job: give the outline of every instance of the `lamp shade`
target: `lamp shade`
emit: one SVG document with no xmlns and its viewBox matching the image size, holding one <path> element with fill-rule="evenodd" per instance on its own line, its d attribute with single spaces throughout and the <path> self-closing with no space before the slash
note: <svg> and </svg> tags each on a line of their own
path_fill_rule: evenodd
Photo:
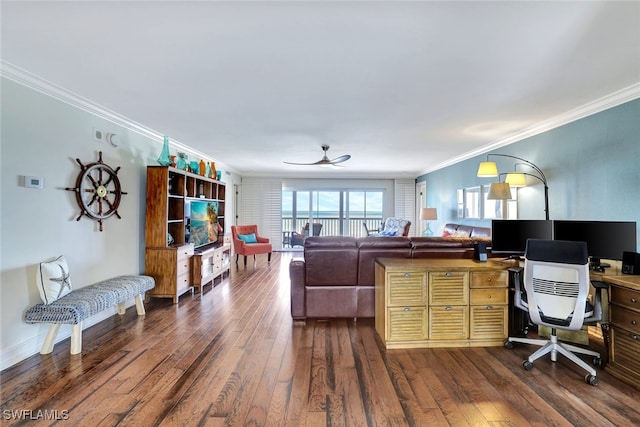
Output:
<svg viewBox="0 0 640 427">
<path fill-rule="evenodd" d="M 526 186 L 526 181 L 524 173 L 521 173 L 516 172 L 512 173 L 509 173 L 506 175 L 505 182 L 509 184 L 511 186 L 518 187 L 522 187 Z"/>
<path fill-rule="evenodd" d="M 435 208 L 423 208 L 421 209 L 420 218 L 422 220 L 436 220 L 437 218 L 437 209 Z"/>
<path fill-rule="evenodd" d="M 496 163 L 494 162 L 486 161 L 480 163 L 477 173 L 477 177 L 494 177 L 498 176 L 498 172 Z"/>
<path fill-rule="evenodd" d="M 496 183 L 491 183 L 490 188 L 487 199 L 492 200 L 507 200 L 512 198 L 510 187 L 509 183 L 503 182 Z"/>
</svg>

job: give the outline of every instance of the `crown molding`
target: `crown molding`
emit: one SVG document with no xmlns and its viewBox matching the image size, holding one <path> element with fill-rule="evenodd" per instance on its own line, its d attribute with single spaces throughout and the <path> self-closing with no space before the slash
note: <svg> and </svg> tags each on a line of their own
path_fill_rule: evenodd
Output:
<svg viewBox="0 0 640 427">
<path fill-rule="evenodd" d="M 487 153 L 491 151 L 526 139 L 603 111 L 634 100 L 640 98 L 640 81 L 620 90 L 551 118 L 521 131 L 501 139 L 492 142 L 477 149 L 446 161 L 420 174 L 423 175 L 452 165 L 471 158 Z"/>
<path fill-rule="evenodd" d="M 0 60 L 0 76 L 7 79 L 15 82 L 33 90 L 89 113 L 155 141 L 162 143 L 165 135 L 141 124 L 62 87 L 16 66 L 4 60 Z M 209 156 L 190 147 L 172 138 L 170 144 L 178 150 L 186 151 L 205 159 L 213 160 Z"/>
<path fill-rule="evenodd" d="M 620 90 L 551 118 L 524 130 L 490 143 L 472 151 L 451 159 L 419 174 L 423 175 L 452 165 L 488 152 L 517 142 L 614 107 L 633 100 L 640 98 L 640 81 Z M 51 82 L 37 76 L 6 61 L 0 59 L 0 76 L 8 79 L 41 93 L 56 99 L 151 139 L 159 142 L 163 142 L 163 134 L 132 120 Z M 171 138 L 171 145 L 179 149 L 187 151 L 206 159 L 211 157 Z"/>
</svg>

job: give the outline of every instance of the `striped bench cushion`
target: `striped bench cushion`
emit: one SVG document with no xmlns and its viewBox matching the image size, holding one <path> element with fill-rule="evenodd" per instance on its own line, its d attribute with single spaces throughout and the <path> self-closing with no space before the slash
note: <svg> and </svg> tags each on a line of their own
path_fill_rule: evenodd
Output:
<svg viewBox="0 0 640 427">
<path fill-rule="evenodd" d="M 30 308 L 25 312 L 24 319 L 28 324 L 39 323 L 78 324 L 84 320 L 106 309 L 114 306 L 154 288 L 156 283 L 152 277 L 141 275 L 124 275 L 99 282 L 83 288 L 77 289 L 57 300 L 49 304 L 40 303 Z"/>
</svg>

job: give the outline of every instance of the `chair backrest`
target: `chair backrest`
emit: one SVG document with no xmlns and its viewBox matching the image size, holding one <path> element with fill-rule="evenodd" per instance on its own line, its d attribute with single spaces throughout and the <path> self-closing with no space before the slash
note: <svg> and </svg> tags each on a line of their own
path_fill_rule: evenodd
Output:
<svg viewBox="0 0 640 427">
<path fill-rule="evenodd" d="M 313 223 L 313 236 L 320 236 L 320 235 L 323 225 L 322 223 Z"/>
<path fill-rule="evenodd" d="M 587 247 L 586 242 L 528 239 L 525 252 L 524 282 L 527 298 L 527 303 L 530 317 L 533 323 L 566 330 L 577 330 L 582 327 L 585 315 L 585 308 L 590 287 Z"/>
<path fill-rule="evenodd" d="M 234 245 L 234 250 L 238 251 L 241 241 L 238 237 L 238 234 L 244 234 L 242 235 L 254 233 L 258 237 L 258 230 L 257 225 L 253 224 L 254 225 L 235 225 L 231 226 L 232 238 Z"/>
<path fill-rule="evenodd" d="M 384 221 L 383 228 L 378 235 L 385 235 L 408 236 L 409 231 L 411 222 L 403 218 L 389 217 Z"/>
</svg>

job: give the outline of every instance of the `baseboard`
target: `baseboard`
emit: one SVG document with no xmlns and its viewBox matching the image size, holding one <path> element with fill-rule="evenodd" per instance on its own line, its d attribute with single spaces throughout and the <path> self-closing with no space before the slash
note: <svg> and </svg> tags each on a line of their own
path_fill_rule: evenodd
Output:
<svg viewBox="0 0 640 427">
<path fill-rule="evenodd" d="M 7 349 L 3 350 L 0 354 L 0 370 L 4 370 L 40 352 L 48 330 L 48 325 L 44 324 L 33 324 L 33 328 L 43 328 L 41 333 Z M 112 316 L 117 314 L 116 307 L 114 307 L 110 310 L 105 310 L 91 317 L 83 322 L 83 331 L 88 328 Z M 61 325 L 55 345 L 71 337 L 71 325 Z M 136 305 L 133 299 L 127 304 L 127 309 Z M 69 351 L 70 343 L 66 343 L 67 351 Z"/>
</svg>

